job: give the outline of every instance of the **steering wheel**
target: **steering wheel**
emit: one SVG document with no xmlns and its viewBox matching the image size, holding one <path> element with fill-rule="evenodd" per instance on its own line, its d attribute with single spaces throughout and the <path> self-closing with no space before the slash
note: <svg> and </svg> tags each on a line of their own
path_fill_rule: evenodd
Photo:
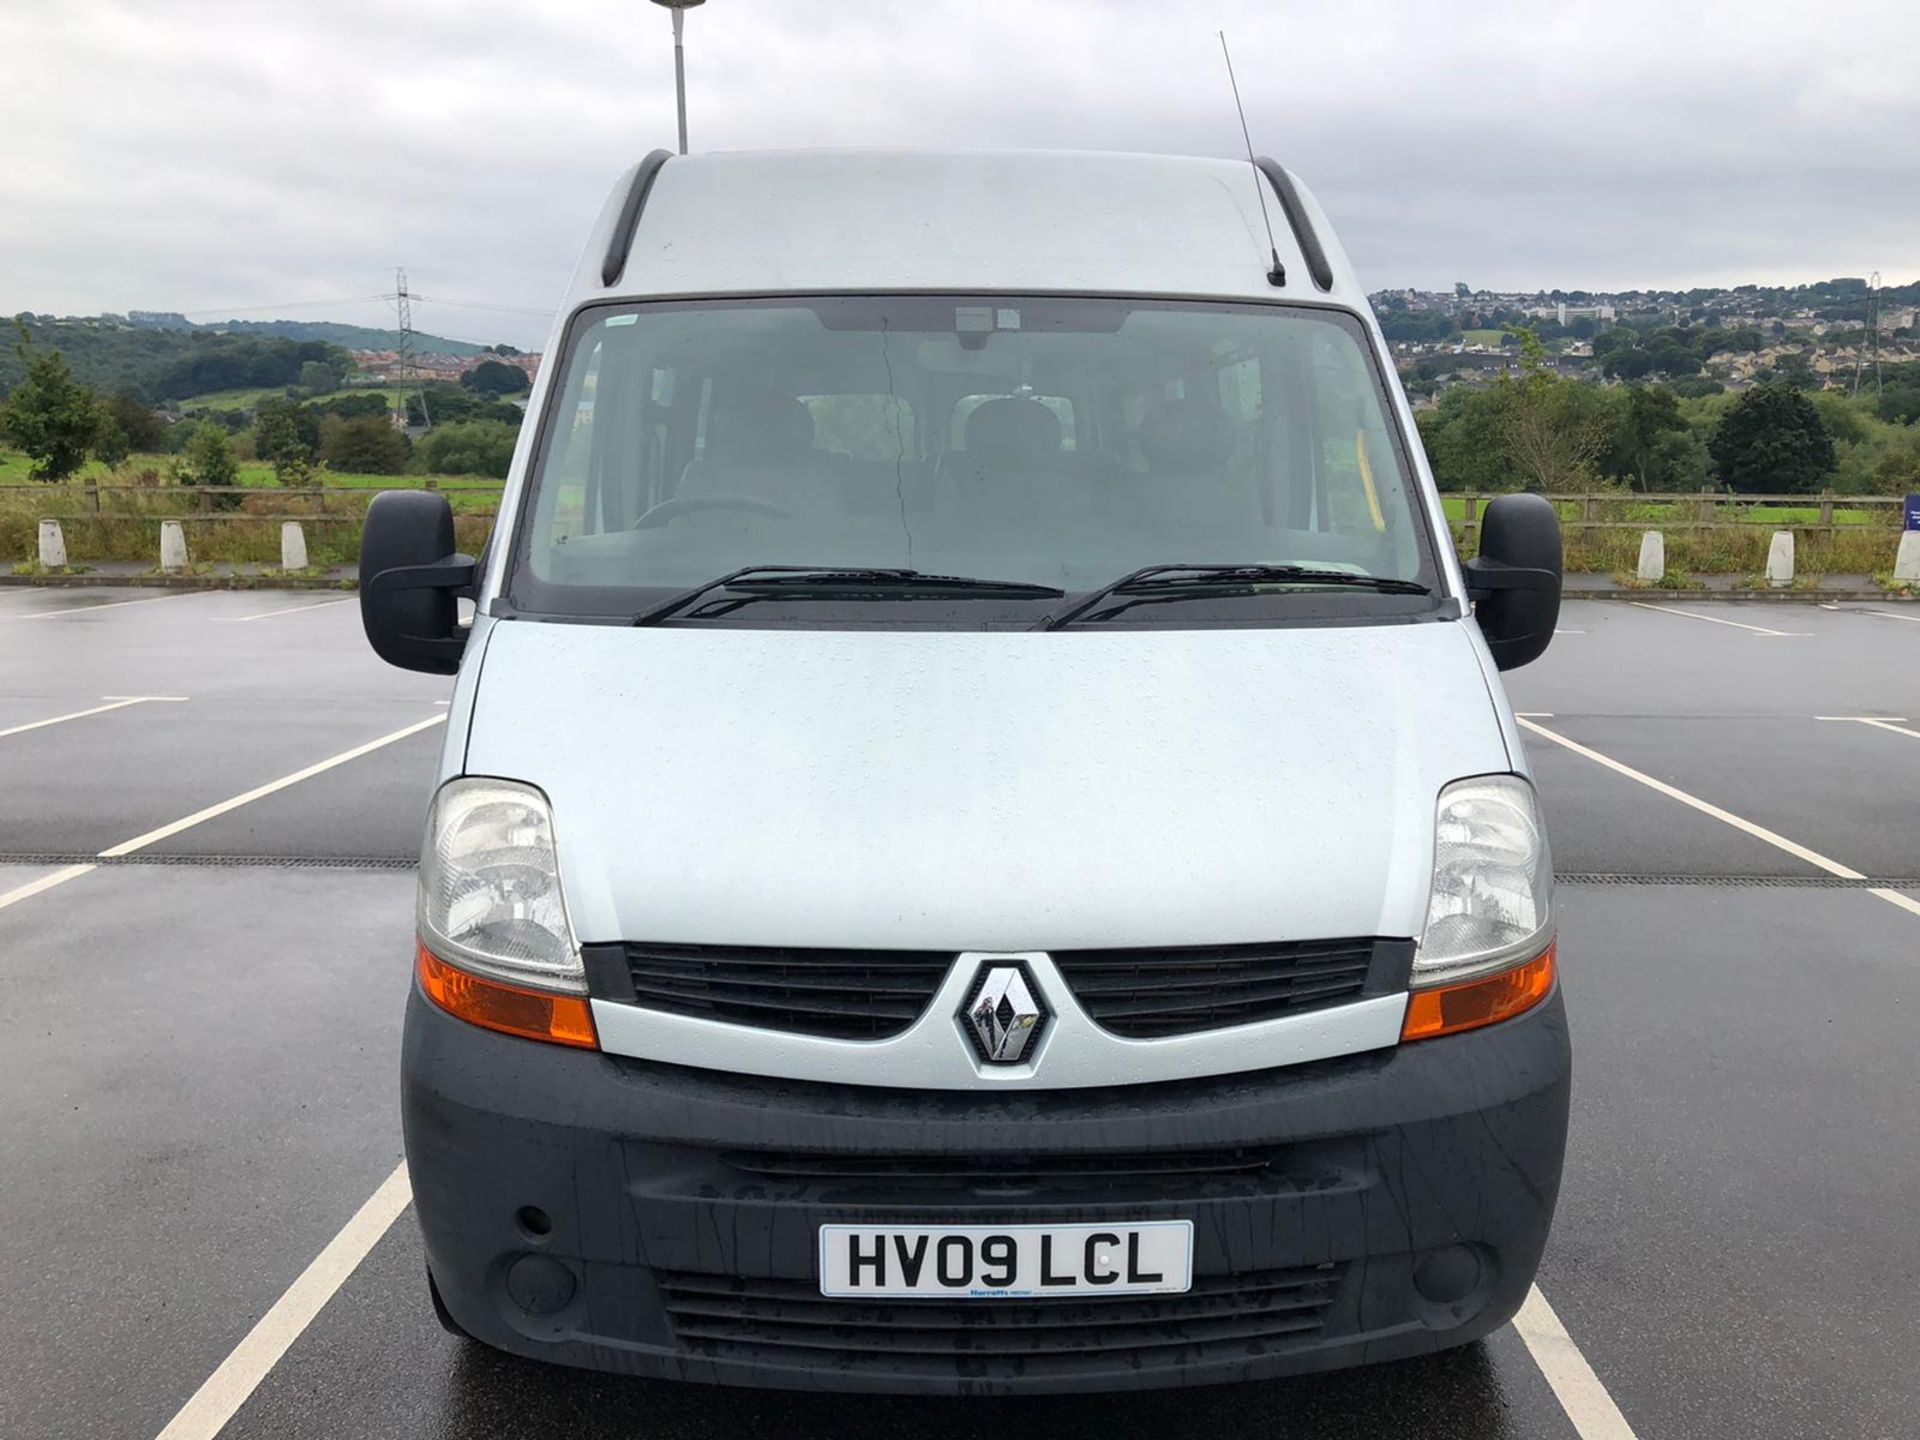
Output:
<svg viewBox="0 0 1920 1440">
<path fill-rule="evenodd" d="M 716 494 L 704 496 L 676 497 L 665 500 L 652 507 L 635 522 L 633 529 L 660 528 L 685 515 L 710 511 L 742 512 L 781 518 L 791 518 L 791 511 L 777 503 L 755 496 L 728 494 Z"/>
</svg>

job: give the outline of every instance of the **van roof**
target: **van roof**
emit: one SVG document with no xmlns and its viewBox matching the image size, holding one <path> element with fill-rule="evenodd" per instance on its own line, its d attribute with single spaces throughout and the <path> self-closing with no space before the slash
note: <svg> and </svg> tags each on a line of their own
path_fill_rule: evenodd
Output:
<svg viewBox="0 0 1920 1440">
<path fill-rule="evenodd" d="M 793 150 L 648 157 L 625 173 L 604 208 L 570 288 L 567 309 L 602 299 L 817 291 L 961 290 L 1173 295 L 1334 303 L 1367 312 L 1363 293 L 1319 205 L 1292 176 L 1270 161 L 1261 176 L 1244 160 L 1072 151 Z M 1286 283 L 1269 284 L 1270 249 L 1259 209 L 1264 194 Z"/>
</svg>

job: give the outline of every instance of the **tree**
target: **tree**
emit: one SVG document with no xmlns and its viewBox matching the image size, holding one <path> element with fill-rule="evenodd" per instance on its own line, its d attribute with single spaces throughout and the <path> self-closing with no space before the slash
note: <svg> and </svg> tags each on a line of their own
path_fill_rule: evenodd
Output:
<svg viewBox="0 0 1920 1440">
<path fill-rule="evenodd" d="M 1605 422 L 1594 403 L 1591 389 L 1556 376 L 1547 366 L 1537 334 L 1521 328 L 1521 374 L 1518 380 L 1503 374 L 1496 386 L 1502 405 L 1502 433 L 1509 456 L 1527 488 L 1552 493 L 1573 489 L 1590 477 L 1592 464 L 1606 445 Z"/>
<path fill-rule="evenodd" d="M 391 413 L 392 406 L 384 393 L 351 392 L 333 395 L 323 400 L 310 402 L 302 407 L 302 413 L 313 418 L 317 445 L 317 429 L 320 418 L 331 414 L 345 418 L 384 417 Z"/>
<path fill-rule="evenodd" d="M 125 391 L 118 391 L 100 398 L 100 406 L 125 435 L 131 452 L 145 454 L 163 453 L 168 447 L 169 426 L 162 416 Z"/>
<path fill-rule="evenodd" d="M 319 419 L 311 411 L 287 399 L 271 398 L 262 401 L 256 408 L 254 443 L 256 456 L 272 464 L 281 483 L 304 480 L 319 445 L 320 435 Z"/>
<path fill-rule="evenodd" d="M 23 324 L 17 353 L 26 366 L 26 376 L 13 391 L 0 418 L 0 432 L 32 459 L 31 478 L 52 482 L 66 479 L 82 467 L 94 442 L 99 423 L 99 411 L 92 389 L 76 382 L 59 350 L 33 351 Z"/>
<path fill-rule="evenodd" d="M 1679 454 L 1665 443 L 1666 435 L 1688 430 L 1674 392 L 1662 386 L 1631 385 L 1612 393 L 1613 427 L 1607 458 L 1607 473 L 1628 476 L 1636 489 L 1645 492 L 1672 489 L 1672 477 L 1667 473 L 1670 463 Z"/>
<path fill-rule="evenodd" d="M 232 488 L 238 482 L 238 464 L 225 428 L 215 422 L 201 420 L 193 426 L 175 466 L 176 477 L 181 484 Z M 233 508 L 241 500 L 237 494 L 214 497 L 219 508 Z"/>
<path fill-rule="evenodd" d="M 479 394 L 496 397 L 522 393 L 530 388 L 530 380 L 521 368 L 495 360 L 481 362 L 461 375 L 459 384 Z"/>
<path fill-rule="evenodd" d="M 1725 388 L 1721 381 L 1703 374 L 1678 377 L 1669 383 L 1668 387 L 1674 395 L 1682 399 L 1695 399 L 1722 393 Z"/>
<path fill-rule="evenodd" d="M 1500 396 L 1495 390 L 1479 390 L 1457 384 L 1442 392 L 1437 407 L 1417 413 L 1416 420 L 1438 487 L 1444 491 L 1488 492 L 1512 488 L 1503 432 Z"/>
<path fill-rule="evenodd" d="M 110 467 L 117 467 L 131 454 L 131 443 L 124 429 L 109 409 L 97 403 L 95 426 L 91 447 L 94 457 Z"/>
<path fill-rule="evenodd" d="M 329 467 L 342 472 L 364 474 L 398 474 L 403 472 L 411 453 L 411 446 L 406 436 L 385 419 L 367 417 L 350 419 L 330 416 L 321 421 L 319 456 Z"/>
<path fill-rule="evenodd" d="M 1823 382 L 1804 353 L 1795 352 L 1783 356 L 1775 366 L 1773 374 L 1776 380 L 1799 390 L 1819 389 Z"/>
<path fill-rule="evenodd" d="M 335 369 L 324 361 L 310 360 L 300 364 L 297 383 L 299 387 L 313 394 L 326 394 L 338 387 L 339 377 Z"/>
<path fill-rule="evenodd" d="M 420 395 L 409 396 L 407 403 L 407 423 L 411 426 L 425 426 L 430 418 L 435 425 L 452 421 L 486 419 L 498 420 L 518 426 L 524 416 L 519 408 L 507 402 L 486 397 L 456 385 L 436 383 L 422 387 L 426 406 L 423 414 Z"/>
<path fill-rule="evenodd" d="M 517 428 L 498 421 L 481 420 L 437 425 L 422 438 L 416 450 L 423 466 L 430 473 L 451 475 L 466 474 L 503 478 L 507 475 L 517 438 Z"/>
<path fill-rule="evenodd" d="M 1770 493 L 1802 493 L 1816 490 L 1837 465 L 1833 440 L 1814 403 L 1805 393 L 1783 385 L 1763 385 L 1747 391 L 1723 416 L 1707 444 L 1719 480 L 1735 491 Z"/>
</svg>

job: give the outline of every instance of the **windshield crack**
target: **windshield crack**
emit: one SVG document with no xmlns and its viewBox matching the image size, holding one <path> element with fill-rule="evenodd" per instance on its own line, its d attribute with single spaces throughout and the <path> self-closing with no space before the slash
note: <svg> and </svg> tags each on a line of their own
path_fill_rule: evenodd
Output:
<svg viewBox="0 0 1920 1440">
<path fill-rule="evenodd" d="M 896 383 L 890 356 L 889 341 L 890 327 L 885 316 L 880 323 L 881 356 L 887 375 L 889 405 L 887 415 L 894 431 L 896 446 L 895 468 L 896 478 L 896 495 L 906 550 L 906 563 L 911 568 L 913 557 L 913 542 L 904 499 L 904 465 L 905 453 L 904 438 L 898 410 Z"/>
</svg>

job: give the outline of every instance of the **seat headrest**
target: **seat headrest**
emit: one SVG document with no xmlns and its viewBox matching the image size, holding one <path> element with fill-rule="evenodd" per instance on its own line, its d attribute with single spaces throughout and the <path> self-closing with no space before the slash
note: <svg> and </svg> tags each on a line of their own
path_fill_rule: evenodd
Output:
<svg viewBox="0 0 1920 1440">
<path fill-rule="evenodd" d="M 967 454 L 998 468 L 1018 469 L 1036 467 L 1061 454 L 1062 431 L 1054 411 L 1034 399 L 1007 396 L 984 402 L 968 416 L 964 430 Z"/>
<path fill-rule="evenodd" d="M 812 411 L 794 396 L 770 390 L 732 389 L 721 394 L 713 418 L 708 453 L 711 458 L 744 463 L 771 464 L 799 461 L 813 448 L 815 435 Z"/>
<path fill-rule="evenodd" d="M 1189 473 L 1222 470 L 1235 448 L 1235 438 L 1232 421 L 1217 404 L 1198 399 L 1166 400 L 1149 412 L 1140 425 L 1137 436 L 1143 457 L 1151 470 L 1160 473 Z"/>
</svg>

